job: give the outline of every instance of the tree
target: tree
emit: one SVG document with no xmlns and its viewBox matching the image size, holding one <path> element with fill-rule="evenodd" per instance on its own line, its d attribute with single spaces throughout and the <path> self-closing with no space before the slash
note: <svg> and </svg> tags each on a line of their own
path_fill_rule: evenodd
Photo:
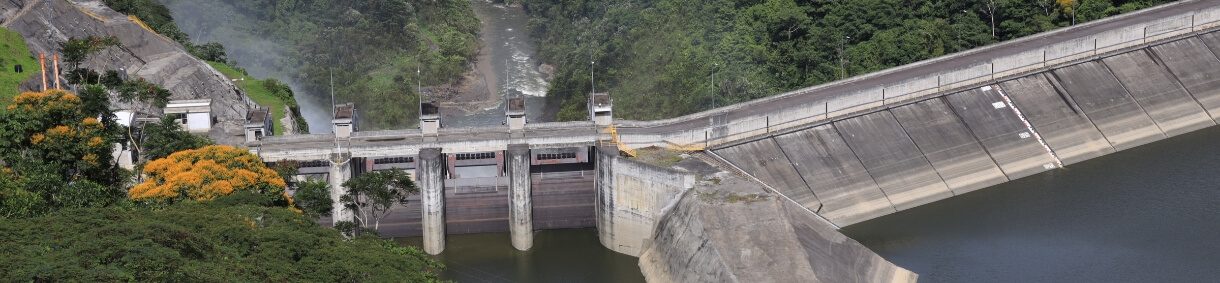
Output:
<svg viewBox="0 0 1220 283">
<path fill-rule="evenodd" d="M 323 216 L 330 216 L 333 208 L 333 201 L 330 197 L 330 186 L 326 181 L 310 180 L 298 183 L 295 189 L 294 200 L 298 209 L 302 210 L 306 215 L 315 218 Z"/>
<path fill-rule="evenodd" d="M 127 174 L 115 167 L 111 155 L 112 145 L 119 140 L 120 127 L 97 119 L 100 109 L 106 108 L 107 103 L 104 96 L 87 95 L 85 100 L 69 92 L 58 90 L 51 90 L 44 92 L 29 92 L 18 95 L 0 116 L 0 168 L 0 178 L 5 179 L 0 185 L 1 205 L 0 214 L 7 217 L 30 216 L 67 207 L 87 207 L 107 205 L 121 199 L 123 181 Z"/>
<path fill-rule="evenodd" d="M 164 117 L 157 123 L 149 123 L 144 126 L 140 137 L 139 146 L 139 150 L 146 159 L 151 160 L 160 159 L 166 157 L 175 152 L 199 148 L 212 144 L 212 142 L 206 138 L 194 135 L 186 131 L 171 117 Z"/>
<path fill-rule="evenodd" d="M 212 42 L 199 45 L 187 45 L 188 51 L 193 55 L 202 60 L 217 62 L 227 62 L 228 60 L 226 53 L 225 48 L 222 44 L 215 42 Z"/>
<path fill-rule="evenodd" d="M 120 45 L 117 37 L 111 36 L 102 37 L 94 36 L 89 36 L 84 38 L 68 38 L 67 41 L 60 43 L 60 48 L 63 55 L 63 59 L 65 63 L 70 70 L 75 70 L 79 69 L 80 65 L 84 61 L 91 55 L 108 47 Z"/>
<path fill-rule="evenodd" d="M 374 230 L 379 228 L 379 221 L 390 213 L 390 208 L 396 204 L 405 205 L 409 196 L 418 194 L 419 190 L 407 172 L 397 169 L 381 171 L 374 171 L 357 176 L 342 184 L 349 191 L 341 197 L 340 201 L 346 208 L 355 212 L 355 220 L 357 225 Z"/>
<path fill-rule="evenodd" d="M 1077 8 L 1079 5 L 1079 0 L 1056 0 L 1062 10 L 1066 13 L 1070 15 L 1071 19 L 1071 25 L 1076 25 L 1076 16 Z"/>
<path fill-rule="evenodd" d="M 214 146 L 176 152 L 164 158 L 155 160 L 145 165 L 143 172 L 148 178 L 143 182 L 131 188 L 127 195 L 133 200 L 151 203 L 171 203 L 183 200 L 210 201 L 222 196 L 243 193 L 251 202 L 265 205 L 294 207 L 292 198 L 286 194 L 286 184 L 275 171 L 265 166 L 258 157 L 245 150 L 229 146 Z"/>
<path fill-rule="evenodd" d="M 147 102 L 159 108 L 165 107 L 168 102 L 171 93 L 167 90 L 157 85 L 147 81 L 142 78 L 138 78 L 134 80 L 127 81 L 117 87 L 116 91 L 121 101 L 130 102 L 136 100 Z"/>
</svg>

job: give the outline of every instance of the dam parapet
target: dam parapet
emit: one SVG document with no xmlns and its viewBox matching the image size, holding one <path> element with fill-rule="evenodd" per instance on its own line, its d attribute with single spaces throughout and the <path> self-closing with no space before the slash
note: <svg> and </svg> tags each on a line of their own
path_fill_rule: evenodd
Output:
<svg viewBox="0 0 1220 283">
<path fill-rule="evenodd" d="M 1042 71 L 987 82 L 961 89 L 817 123 L 738 141 L 711 150 L 739 168 L 842 227 L 1011 180 L 1021 178 L 1217 124 L 1220 99 L 1220 60 L 1214 51 L 1220 48 L 1220 32 L 1208 32 L 1173 38 L 1150 46 L 1101 54 Z"/>
</svg>

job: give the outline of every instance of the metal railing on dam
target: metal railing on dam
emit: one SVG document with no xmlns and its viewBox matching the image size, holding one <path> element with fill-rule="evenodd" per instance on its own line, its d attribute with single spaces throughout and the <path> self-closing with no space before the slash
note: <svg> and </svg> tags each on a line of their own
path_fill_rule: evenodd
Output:
<svg viewBox="0 0 1220 283">
<path fill-rule="evenodd" d="M 967 83 L 946 92 L 876 106 L 794 128 L 767 132 L 725 143 L 711 151 L 778 191 L 842 227 L 898 211 L 1192 131 L 1216 125 L 1220 109 L 1220 32 L 1184 25 L 1152 40 L 1125 48 L 1115 48 L 1010 76 Z"/>
<path fill-rule="evenodd" d="M 709 148 L 863 113 L 984 84 L 992 83 L 1077 62 L 1099 58 L 1110 54 L 1153 44 L 1169 39 L 1212 29 L 1220 25 L 1220 3 L 1213 1 L 1184 1 L 1163 6 L 975 49 L 818 86 L 675 118 L 655 121 L 615 121 L 623 145 L 631 147 L 666 146 L 685 148 Z"/>
</svg>

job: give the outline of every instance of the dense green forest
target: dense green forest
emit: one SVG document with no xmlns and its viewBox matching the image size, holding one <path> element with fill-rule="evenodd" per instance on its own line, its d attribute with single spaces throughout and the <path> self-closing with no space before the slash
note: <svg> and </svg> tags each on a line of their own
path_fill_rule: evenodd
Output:
<svg viewBox="0 0 1220 283">
<path fill-rule="evenodd" d="M 560 109 L 558 120 L 585 119 L 585 97 L 590 88 L 590 62 L 595 62 L 597 91 L 610 91 L 615 98 L 617 116 L 629 119 L 660 119 L 701 111 L 720 105 L 741 102 L 871 72 L 1165 3 L 1171 0 L 990 0 L 968 1 L 895 0 L 814 1 L 774 0 L 735 1 L 725 0 L 689 1 L 683 0 L 524 0 L 524 6 L 531 15 L 531 31 L 538 41 L 543 60 L 558 67 L 548 101 L 551 107 Z"/>
<path fill-rule="evenodd" d="M 411 1 L 405 0 L 344 1 L 334 0 L 307 0 L 285 1 L 257 0 L 228 0 L 205 3 L 185 0 L 161 0 L 167 5 L 198 12 L 176 16 L 191 17 L 193 34 L 225 34 L 224 38 L 241 38 L 240 42 L 227 44 L 233 54 L 256 54 L 252 56 L 230 56 L 247 58 L 255 62 L 238 62 L 244 65 L 266 69 L 270 73 L 282 74 L 325 105 L 329 105 L 330 77 L 333 70 L 336 99 L 339 103 L 355 102 L 361 112 L 377 114 L 361 116 L 364 129 L 401 128 L 416 123 L 419 96 L 415 89 L 418 68 L 425 86 L 449 83 L 466 71 L 477 50 L 477 36 L 479 24 L 466 0 Z"/>
</svg>

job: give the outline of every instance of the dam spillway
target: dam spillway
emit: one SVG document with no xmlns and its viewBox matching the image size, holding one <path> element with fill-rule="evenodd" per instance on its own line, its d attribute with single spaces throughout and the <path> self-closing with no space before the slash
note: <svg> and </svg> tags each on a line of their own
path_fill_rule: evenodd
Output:
<svg viewBox="0 0 1220 283">
<path fill-rule="evenodd" d="M 1214 52 L 1220 47 L 1220 34 L 1214 32 L 1183 38 L 1157 45 L 1093 58 L 1022 76 L 978 85 L 967 89 L 789 131 L 776 133 L 712 150 L 737 167 L 842 227 L 974 190 L 1116 152 L 1213 125 L 1220 106 L 1220 61 Z"/>
</svg>

